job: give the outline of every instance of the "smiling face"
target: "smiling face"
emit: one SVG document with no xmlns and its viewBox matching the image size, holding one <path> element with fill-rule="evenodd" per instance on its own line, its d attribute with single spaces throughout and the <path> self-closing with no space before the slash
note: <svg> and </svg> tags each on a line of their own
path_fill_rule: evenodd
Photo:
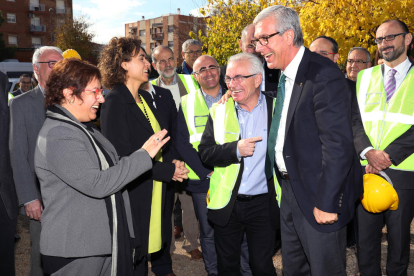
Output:
<svg viewBox="0 0 414 276">
<path fill-rule="evenodd" d="M 31 88 L 32 83 L 31 82 L 31 78 L 29 77 L 24 77 L 23 76 L 22 81 L 19 82 L 20 88 L 22 92 L 26 92 L 30 90 Z"/>
<path fill-rule="evenodd" d="M 182 56 L 186 63 L 188 65 L 192 68 L 194 63 L 197 59 L 202 54 L 202 50 L 200 45 L 189 45 L 187 48 L 186 52 L 182 52 Z"/>
<path fill-rule="evenodd" d="M 156 62 L 157 63 L 153 63 L 154 68 L 155 68 L 161 77 L 161 78 L 165 79 L 169 79 L 173 77 L 176 71 L 175 60 L 171 51 L 172 50 L 162 48 L 161 49 L 157 51 L 154 55 Z"/>
<path fill-rule="evenodd" d="M 215 88 L 219 85 L 219 81 L 220 69 L 217 64 L 216 60 L 209 56 L 200 56 L 194 64 L 194 72 L 194 76 L 200 85 L 203 90 L 210 90 Z M 202 73 L 200 73 L 200 70 L 205 71 Z"/>
<path fill-rule="evenodd" d="M 267 63 L 268 68 L 273 69 L 279 69 L 284 70 L 290 62 L 290 52 L 289 48 L 293 43 L 293 30 L 289 30 L 282 34 L 278 34 L 273 36 L 268 39 L 268 44 L 264 46 L 259 42 L 256 46 L 256 51 L 260 53 L 265 59 Z M 278 32 L 276 24 L 275 19 L 271 17 L 267 17 L 260 21 L 255 25 L 255 31 L 254 35 L 255 39 L 271 35 Z"/>
<path fill-rule="evenodd" d="M 126 70 L 127 81 L 125 82 L 137 82 L 140 84 L 139 85 L 149 80 L 150 69 L 150 63 L 147 61 L 145 52 L 141 49 L 140 50 L 138 54 L 139 55 L 135 55 L 135 51 L 130 61 L 126 62 L 123 62 L 121 66 Z"/>
<path fill-rule="evenodd" d="M 384 39 L 381 43 L 377 45 L 382 57 L 387 65 L 395 64 L 392 67 L 394 67 L 404 61 L 407 57 L 406 53 L 408 45 L 411 43 L 412 37 L 411 33 L 410 34 L 402 35 L 396 36 L 394 40 L 388 41 Z M 390 21 L 380 25 L 376 33 L 376 38 L 382 37 L 386 37 L 388 35 L 393 35 L 397 34 L 404 33 L 403 29 L 398 23 L 394 21 Z"/>
<path fill-rule="evenodd" d="M 259 97 L 260 91 L 259 87 L 262 81 L 262 74 L 255 74 L 257 75 L 247 78 L 242 78 L 240 82 L 237 82 L 234 80 L 227 84 L 228 88 L 232 93 L 232 97 L 234 101 L 238 103 L 242 106 L 255 106 Z M 245 76 L 251 75 L 249 70 L 250 66 L 249 62 L 245 60 L 239 60 L 241 61 L 230 62 L 227 67 L 226 73 L 226 77 L 233 78 L 237 76 Z"/>
<path fill-rule="evenodd" d="M 100 94 L 96 95 L 94 90 L 102 88 L 98 79 L 94 78 L 91 82 L 89 82 L 84 91 L 80 94 L 82 98 L 78 98 L 75 96 L 71 96 L 71 92 L 69 92 L 70 96 L 64 98 L 68 101 L 75 100 L 72 104 L 67 103 L 63 106 L 69 110 L 76 119 L 80 122 L 88 122 L 96 119 L 96 114 L 99 108 L 99 105 L 105 101 L 103 96 Z"/>
<path fill-rule="evenodd" d="M 355 81 L 357 80 L 357 76 L 359 72 L 363 69 L 365 69 L 371 67 L 371 62 L 363 63 L 353 62 L 351 63 L 347 62 L 346 67 L 347 77 L 352 80 Z M 367 60 L 367 55 L 364 51 L 358 50 L 353 50 L 348 56 L 348 60 L 357 61 L 361 61 L 366 62 Z"/>
</svg>

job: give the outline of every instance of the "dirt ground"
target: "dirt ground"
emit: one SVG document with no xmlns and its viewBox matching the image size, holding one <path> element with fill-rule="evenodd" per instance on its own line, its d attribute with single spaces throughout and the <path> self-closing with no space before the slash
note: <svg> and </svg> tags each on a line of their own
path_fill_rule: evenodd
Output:
<svg viewBox="0 0 414 276">
<path fill-rule="evenodd" d="M 24 216 L 21 215 L 18 222 L 17 231 L 21 238 L 20 240 L 16 242 L 15 252 L 16 272 L 16 276 L 25 276 L 29 275 L 30 257 L 29 259 L 30 249 L 29 220 Z M 177 248 L 172 256 L 173 264 L 173 269 L 176 275 L 181 276 L 206 276 L 207 274 L 204 268 L 204 264 L 202 260 L 191 260 L 190 255 L 185 252 L 181 247 L 183 242 L 183 237 L 175 241 L 176 248 Z M 347 275 L 349 276 L 358 275 L 356 268 L 356 258 L 354 252 L 351 250 L 347 249 Z M 411 246 L 410 263 L 407 275 L 414 276 L 414 221 L 411 225 Z M 385 267 L 387 252 L 387 247 L 386 228 L 383 229 L 382 250 L 382 264 L 383 270 L 385 273 Z M 282 263 L 281 250 L 272 259 L 278 275 L 282 275 Z M 149 276 L 155 276 L 150 271 Z"/>
</svg>

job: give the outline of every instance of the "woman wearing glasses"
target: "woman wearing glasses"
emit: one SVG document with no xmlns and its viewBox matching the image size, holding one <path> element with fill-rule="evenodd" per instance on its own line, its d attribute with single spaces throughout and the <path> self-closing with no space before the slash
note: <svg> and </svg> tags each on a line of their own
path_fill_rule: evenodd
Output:
<svg viewBox="0 0 414 276">
<path fill-rule="evenodd" d="M 54 66 L 46 86 L 46 94 L 47 118 L 39 134 L 35 154 L 36 173 L 40 181 L 44 210 L 42 217 L 42 226 L 40 247 L 44 271 L 52 275 L 132 275 L 132 250 L 130 244 L 128 229 L 132 227 L 129 202 L 119 191 L 131 181 L 152 168 L 152 159 L 169 138 L 163 139 L 167 132 L 165 129 L 151 136 L 140 148 L 120 160 L 114 147 L 90 122 L 95 119 L 100 104 L 104 102 L 100 83 L 101 77 L 98 68 L 84 61 L 76 59 L 65 59 Z"/>
<path fill-rule="evenodd" d="M 146 54 L 141 48 L 141 41 L 135 37 L 112 38 L 101 54 L 99 66 L 103 76 L 103 86 L 112 89 L 106 96 L 101 113 L 101 128 L 103 133 L 115 147 L 121 158 L 130 154 L 141 147 L 146 140 L 160 129 L 170 130 L 166 121 L 154 107 L 151 96 L 146 91 L 138 89 L 144 82 L 148 82 L 150 71 L 150 64 L 146 59 Z M 166 236 L 162 231 L 166 227 L 162 227 L 162 220 L 165 198 L 165 182 L 187 178 L 187 170 L 182 162 L 175 161 L 171 162 L 163 162 L 164 155 L 168 150 L 169 144 L 155 157 L 152 169 L 135 180 L 127 187 L 129 193 L 132 210 L 132 216 L 134 224 L 134 237 L 132 241 L 135 252 L 135 275 L 147 275 L 147 265 L 146 256 L 150 253 L 155 253 L 161 249 Z"/>
</svg>

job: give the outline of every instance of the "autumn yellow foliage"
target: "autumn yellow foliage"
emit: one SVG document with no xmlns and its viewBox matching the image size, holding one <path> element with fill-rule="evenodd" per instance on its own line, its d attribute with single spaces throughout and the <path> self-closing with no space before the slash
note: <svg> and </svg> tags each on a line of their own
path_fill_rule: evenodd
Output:
<svg viewBox="0 0 414 276">
<path fill-rule="evenodd" d="M 283 0 L 278 1 L 264 0 L 249 1 L 245 0 L 208 0 L 206 6 L 200 9 L 200 13 L 204 15 L 211 15 L 207 20 L 207 35 L 197 34 L 200 40 L 208 50 L 208 54 L 214 56 L 220 64 L 225 64 L 228 57 L 240 52 L 238 44 L 241 32 L 246 25 L 252 23 L 256 15 L 267 6 L 280 4 L 291 7 L 297 11 L 300 17 L 305 43 L 307 47 L 314 38 L 323 35 L 330 36 L 338 42 L 340 55 L 339 64 L 344 64 L 350 49 L 358 46 L 367 48 L 374 57 L 376 49 L 374 41 L 376 29 L 384 21 L 390 19 L 399 19 L 405 22 L 411 31 L 414 31 L 414 0 L 334 0 L 305 0 L 301 1 Z M 190 34 L 193 38 L 196 34 Z"/>
</svg>

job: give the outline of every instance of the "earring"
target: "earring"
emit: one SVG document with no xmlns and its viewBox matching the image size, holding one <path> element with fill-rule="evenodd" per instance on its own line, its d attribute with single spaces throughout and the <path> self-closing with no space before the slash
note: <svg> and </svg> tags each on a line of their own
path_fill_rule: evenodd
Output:
<svg viewBox="0 0 414 276">
<path fill-rule="evenodd" d="M 74 102 L 74 99 L 72 97 L 71 100 L 68 101 L 68 102 L 71 106 Z"/>
</svg>

